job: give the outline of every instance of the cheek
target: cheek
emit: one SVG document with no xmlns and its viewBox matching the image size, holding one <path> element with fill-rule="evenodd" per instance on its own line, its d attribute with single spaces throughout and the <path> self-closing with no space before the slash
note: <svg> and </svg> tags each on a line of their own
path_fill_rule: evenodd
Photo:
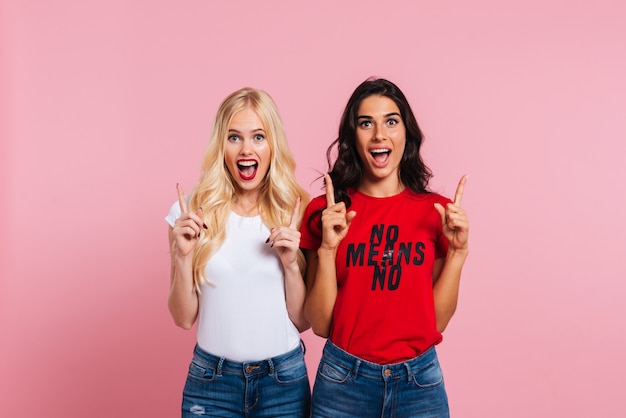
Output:
<svg viewBox="0 0 626 418">
<path fill-rule="evenodd" d="M 260 173 L 263 177 L 266 176 L 268 171 L 269 171 L 269 167 L 271 163 L 271 151 L 269 146 L 265 146 L 258 150 L 257 151 L 260 160 L 259 169 Z"/>
<path fill-rule="evenodd" d="M 232 164 L 228 161 L 226 161 L 226 168 L 229 173 L 232 177 L 235 177 L 237 173 L 237 167 Z"/>
<path fill-rule="evenodd" d="M 235 164 L 234 165 L 234 160 L 228 152 L 227 151 L 224 155 L 224 160 L 225 164 L 228 169 L 228 170 L 232 172 L 232 170 Z"/>
<path fill-rule="evenodd" d="M 261 166 L 261 170 L 263 171 L 263 175 L 266 175 L 269 170 L 269 169 L 271 162 L 270 156 L 269 153 L 267 157 L 264 161 Z"/>
<path fill-rule="evenodd" d="M 406 147 L 406 139 L 404 135 L 400 135 L 394 142 L 396 151 L 398 151 L 397 154 L 403 155 Z"/>
<path fill-rule="evenodd" d="M 258 151 L 258 153 L 261 159 L 264 164 L 267 163 L 268 165 L 271 160 L 272 153 L 270 147 L 267 143 L 264 143 L 264 145 L 262 145 Z"/>
<path fill-rule="evenodd" d="M 361 147 L 366 145 L 368 141 L 368 139 L 365 132 L 361 130 L 357 130 L 355 135 L 356 141 L 356 145 L 357 147 Z"/>
<path fill-rule="evenodd" d="M 359 156 L 363 159 L 365 155 L 366 153 L 367 155 L 367 141 L 364 140 L 357 135 L 355 146 L 357 152 Z"/>
<path fill-rule="evenodd" d="M 238 169 L 236 164 L 237 156 L 237 151 L 231 147 L 226 147 L 224 154 L 224 162 L 227 169 L 231 175 L 236 176 Z"/>
</svg>

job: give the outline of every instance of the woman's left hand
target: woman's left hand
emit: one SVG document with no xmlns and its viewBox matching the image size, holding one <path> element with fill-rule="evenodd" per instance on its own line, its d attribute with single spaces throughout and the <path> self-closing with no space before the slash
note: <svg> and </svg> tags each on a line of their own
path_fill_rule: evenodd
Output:
<svg viewBox="0 0 626 418">
<path fill-rule="evenodd" d="M 289 226 L 283 226 L 276 228 L 272 228 L 268 240 L 266 241 L 270 246 L 275 248 L 280 258 L 281 262 L 285 268 L 294 264 L 297 268 L 297 254 L 299 249 L 300 237 L 301 235 L 297 227 L 297 223 L 301 199 L 302 198 L 298 197 L 295 204 L 291 220 Z"/>
<path fill-rule="evenodd" d="M 443 233 L 448 241 L 450 250 L 461 251 L 468 251 L 468 245 L 469 221 L 465 211 L 461 206 L 461 202 L 467 177 L 465 174 L 460 180 L 456 190 L 454 202 L 447 204 L 445 208 L 440 203 L 435 203 L 435 208 L 439 213 L 441 218 Z"/>
</svg>

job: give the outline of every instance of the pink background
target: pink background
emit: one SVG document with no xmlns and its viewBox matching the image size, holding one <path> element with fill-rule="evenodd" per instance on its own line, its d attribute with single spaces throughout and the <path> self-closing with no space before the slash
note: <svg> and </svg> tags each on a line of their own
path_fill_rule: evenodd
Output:
<svg viewBox="0 0 626 418">
<path fill-rule="evenodd" d="M 464 271 L 459 308 L 439 348 L 454 417 L 625 417 L 623 398 L 626 344 L 624 295 L 626 291 L 624 198 L 626 122 L 626 3 L 607 0 L 569 2 L 553 0 L 446 2 L 420 1 L 267 1 L 153 1 L 5 0 L 0 3 L 1 266 L 0 283 L 0 417 L 171 417 L 178 416 L 182 387 L 195 336 L 173 326 L 166 307 L 169 267 L 164 216 L 176 196 L 176 181 L 189 189 L 195 184 L 214 112 L 226 94 L 245 85 L 266 89 L 278 103 L 298 166 L 297 177 L 313 195 L 322 192 L 316 175 L 325 169 L 324 152 L 336 133 L 340 113 L 354 87 L 371 74 L 390 78 L 405 91 L 427 136 L 424 155 L 435 176 L 431 186 L 440 193 L 451 195 L 461 174 L 470 173 L 464 202 L 472 221 L 471 256 Z M 307 332 L 309 374 L 314 377 L 323 341 Z"/>
</svg>

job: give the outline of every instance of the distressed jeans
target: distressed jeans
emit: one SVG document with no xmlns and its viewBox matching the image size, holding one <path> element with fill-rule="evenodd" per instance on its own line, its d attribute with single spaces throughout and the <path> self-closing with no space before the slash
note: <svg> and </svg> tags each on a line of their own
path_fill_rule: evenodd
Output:
<svg viewBox="0 0 626 418">
<path fill-rule="evenodd" d="M 309 417 L 310 409 L 310 388 L 302 346 L 282 355 L 261 361 L 240 363 L 213 355 L 196 346 L 194 352 L 183 393 L 182 418 L 212 417 L 287 418 Z"/>
<path fill-rule="evenodd" d="M 318 369 L 312 397 L 312 418 L 414 418 L 421 417 L 440 418 L 449 417 L 448 401 L 441 370 L 434 346 L 417 357 L 403 362 L 386 365 L 375 364 L 351 355 L 327 340 Z"/>
</svg>

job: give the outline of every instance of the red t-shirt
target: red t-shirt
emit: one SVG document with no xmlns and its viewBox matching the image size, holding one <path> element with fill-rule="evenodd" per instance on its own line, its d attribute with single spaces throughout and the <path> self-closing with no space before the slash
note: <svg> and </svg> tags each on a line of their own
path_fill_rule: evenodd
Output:
<svg viewBox="0 0 626 418">
<path fill-rule="evenodd" d="M 378 364 L 388 364 L 414 358 L 442 340 L 442 335 L 437 331 L 432 288 L 433 283 L 432 272 L 435 259 L 445 257 L 448 244 L 442 230 L 440 217 L 434 206 L 435 201 L 445 206 L 450 200 L 437 194 L 416 194 L 407 189 L 392 197 L 379 198 L 368 196 L 358 191 L 350 193 L 352 203 L 349 209 L 357 212 L 347 234 L 339 246 L 336 259 L 338 293 L 334 308 L 330 337 L 333 343 L 353 355 Z M 300 248 L 316 251 L 322 242 L 319 217 L 310 224 L 309 219 L 316 210 L 326 208 L 326 198 L 323 194 L 312 200 L 306 209 L 301 229 Z"/>
</svg>

